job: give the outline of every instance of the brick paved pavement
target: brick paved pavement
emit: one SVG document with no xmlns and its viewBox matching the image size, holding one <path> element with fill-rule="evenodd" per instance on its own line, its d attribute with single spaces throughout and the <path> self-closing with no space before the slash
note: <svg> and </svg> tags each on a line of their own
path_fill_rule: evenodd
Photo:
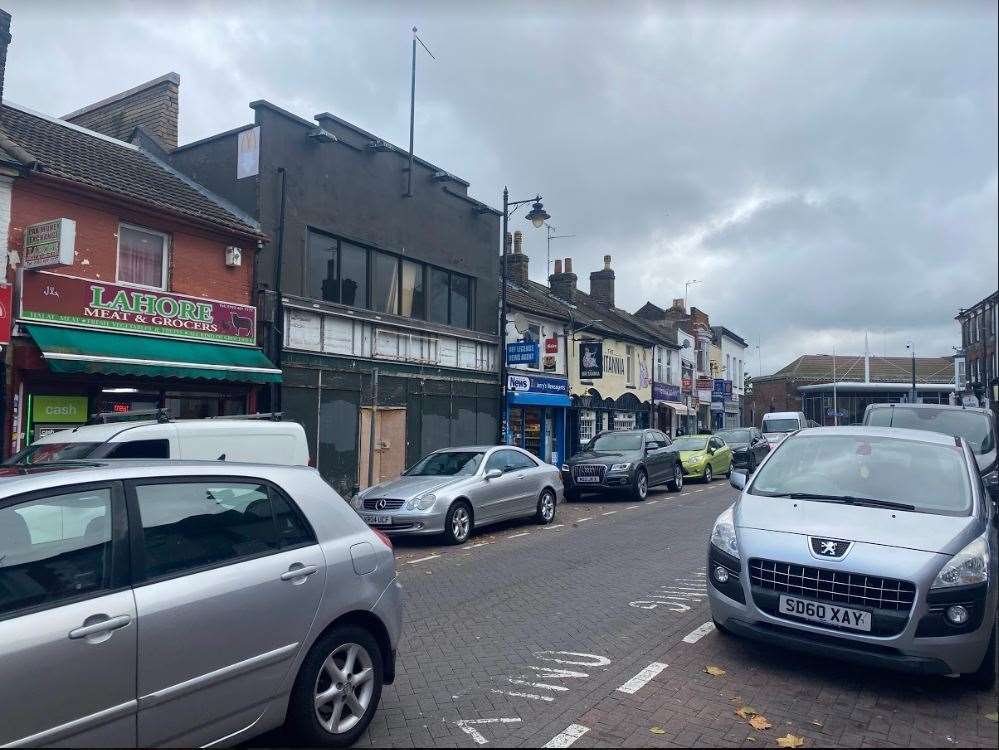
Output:
<svg viewBox="0 0 999 750">
<path fill-rule="evenodd" d="M 406 592 L 406 621 L 396 683 L 386 688 L 381 708 L 358 746 L 417 747 L 541 746 L 574 724 L 588 728 L 572 747 L 773 746 L 787 732 L 804 737 L 806 746 L 998 746 L 997 725 L 984 717 L 996 710 L 996 695 L 973 692 L 958 680 L 911 678 L 781 651 L 710 632 L 695 643 L 683 643 L 683 637 L 710 619 L 702 592 L 706 538 L 714 517 L 736 497 L 726 481 L 687 486 L 682 494 L 653 492 L 646 504 L 617 499 L 562 505 L 554 528 L 521 523 L 492 527 L 462 548 L 442 547 L 431 541 L 400 541 L 397 545 L 398 572 Z M 616 690 L 653 661 L 669 665 L 631 695 Z M 758 732 L 734 713 L 742 705 L 751 706 L 771 722 L 772 728 Z M 717 678 L 703 672 L 706 665 L 717 665 L 727 672 Z M 651 596 L 666 587 L 670 600 Z M 281 743 L 279 734 L 262 740 Z"/>
</svg>

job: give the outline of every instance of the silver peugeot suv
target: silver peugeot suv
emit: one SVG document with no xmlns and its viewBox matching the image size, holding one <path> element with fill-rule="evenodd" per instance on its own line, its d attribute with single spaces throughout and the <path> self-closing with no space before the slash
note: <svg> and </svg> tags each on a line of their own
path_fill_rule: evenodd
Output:
<svg viewBox="0 0 999 750">
<path fill-rule="evenodd" d="M 865 664 L 928 674 L 964 674 L 984 688 L 993 685 L 996 671 L 997 547 L 996 511 L 978 473 L 974 455 L 963 439 L 929 432 L 892 428 L 857 427 L 804 429 L 783 440 L 750 478 L 734 472 L 730 482 L 743 492 L 735 504 L 718 516 L 711 533 L 708 556 L 709 602 L 718 631 Z"/>
<path fill-rule="evenodd" d="M 367 526 L 312 468 L 245 464 L 116 461 L 0 468 L 0 745 L 99 747 L 230 745 L 286 723 L 306 745 L 347 745 L 359 738 L 377 708 L 383 684 L 392 682 L 402 609 L 390 543 Z"/>
</svg>

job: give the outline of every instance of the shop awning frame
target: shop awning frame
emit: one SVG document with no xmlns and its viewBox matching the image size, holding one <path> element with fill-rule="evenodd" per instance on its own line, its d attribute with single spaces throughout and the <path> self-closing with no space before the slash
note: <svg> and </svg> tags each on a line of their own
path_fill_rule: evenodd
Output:
<svg viewBox="0 0 999 750">
<path fill-rule="evenodd" d="M 669 401 L 658 402 L 659 406 L 660 405 L 666 406 L 672 409 L 679 415 L 687 415 L 689 412 L 688 407 L 682 403 Z"/>
<path fill-rule="evenodd" d="M 26 329 L 39 347 L 51 370 L 55 372 L 167 378 L 185 378 L 260 383 L 282 382 L 282 374 L 258 348 L 237 346 L 73 328 L 25 324 Z"/>
</svg>

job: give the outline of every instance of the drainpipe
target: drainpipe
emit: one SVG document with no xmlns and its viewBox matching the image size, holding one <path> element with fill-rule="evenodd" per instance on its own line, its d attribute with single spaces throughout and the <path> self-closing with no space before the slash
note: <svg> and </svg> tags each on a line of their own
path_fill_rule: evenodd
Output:
<svg viewBox="0 0 999 750">
<path fill-rule="evenodd" d="M 277 171 L 280 176 L 280 198 L 279 221 L 277 229 L 277 243 L 275 257 L 275 269 L 274 282 L 276 298 L 275 303 L 275 321 L 272 331 L 272 351 L 274 363 L 277 369 L 281 369 L 283 346 L 283 332 L 284 318 L 282 278 L 286 211 L 286 180 L 287 174 L 284 167 L 278 167 Z M 281 387 L 279 383 L 271 383 L 271 412 L 276 413 L 281 412 Z"/>
</svg>

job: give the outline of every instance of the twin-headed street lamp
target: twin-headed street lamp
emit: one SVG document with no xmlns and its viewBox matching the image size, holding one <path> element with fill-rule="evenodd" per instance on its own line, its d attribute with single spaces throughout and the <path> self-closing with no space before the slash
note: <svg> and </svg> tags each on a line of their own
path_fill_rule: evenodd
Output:
<svg viewBox="0 0 999 750">
<path fill-rule="evenodd" d="M 541 228 L 550 217 L 544 208 L 539 194 L 528 200 L 510 201 L 508 188 L 504 187 L 503 196 L 503 215 L 501 245 L 501 292 L 500 315 L 500 382 L 501 390 L 500 417 L 498 427 L 498 444 L 506 444 L 506 411 L 507 377 L 506 347 L 507 309 L 507 240 L 510 209 L 529 203 L 533 204 L 525 218 L 530 221 L 535 228 Z"/>
</svg>

